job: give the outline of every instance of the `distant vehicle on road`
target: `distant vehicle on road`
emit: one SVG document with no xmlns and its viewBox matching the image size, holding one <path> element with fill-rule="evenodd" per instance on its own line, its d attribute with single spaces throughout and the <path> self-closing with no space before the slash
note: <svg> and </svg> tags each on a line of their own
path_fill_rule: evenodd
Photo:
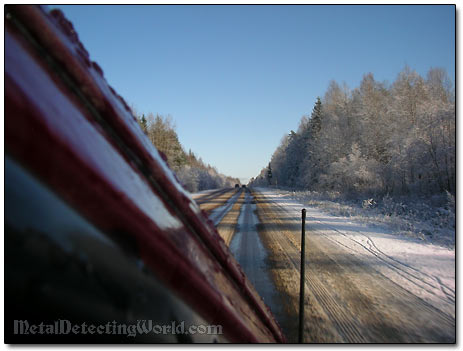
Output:
<svg viewBox="0 0 463 351">
<path fill-rule="evenodd" d="M 246 188 L 246 185 L 244 184 L 243 183 L 242 188 Z"/>
<path fill-rule="evenodd" d="M 241 186 L 239 184 L 235 184 L 235 188 L 239 188 Z"/>
</svg>

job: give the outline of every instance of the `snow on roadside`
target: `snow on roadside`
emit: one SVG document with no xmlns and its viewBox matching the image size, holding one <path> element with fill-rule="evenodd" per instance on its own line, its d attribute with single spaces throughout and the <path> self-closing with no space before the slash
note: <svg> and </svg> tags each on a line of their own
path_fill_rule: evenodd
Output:
<svg viewBox="0 0 463 351">
<path fill-rule="evenodd" d="M 347 217 L 325 213 L 326 209 L 321 206 L 316 208 L 308 201 L 300 201 L 301 197 L 296 198 L 291 192 L 274 189 L 256 188 L 271 201 L 286 209 L 295 219 L 301 217 L 301 209 L 305 207 L 307 211 L 307 225 L 313 230 L 322 233 L 331 232 L 325 238 L 345 248 L 366 262 L 376 262 L 375 268 L 387 277 L 409 291 L 449 314 L 455 316 L 455 249 L 436 245 L 415 237 L 395 231 L 383 222 L 375 221 L 371 218 L 366 221 L 362 218 L 351 216 Z"/>
<path fill-rule="evenodd" d="M 290 191 L 278 189 L 271 189 L 282 196 L 293 199 L 308 206 L 316 207 L 333 215 L 347 217 L 359 222 L 385 226 L 397 235 L 407 236 L 419 239 L 423 241 L 455 249 L 455 199 L 450 195 L 451 199 L 445 199 L 445 196 L 435 196 L 428 199 L 410 197 L 397 200 L 385 195 L 382 199 L 345 199 L 335 193 L 331 194 L 325 194 L 307 191 Z"/>
</svg>

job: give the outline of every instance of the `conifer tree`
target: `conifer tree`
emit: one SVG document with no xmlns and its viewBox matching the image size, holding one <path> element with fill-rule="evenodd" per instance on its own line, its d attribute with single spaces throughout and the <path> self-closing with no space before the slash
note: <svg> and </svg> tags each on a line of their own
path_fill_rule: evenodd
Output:
<svg viewBox="0 0 463 351">
<path fill-rule="evenodd" d="M 272 172 L 271 163 L 269 163 L 267 173 L 267 180 L 269 185 L 271 185 L 272 177 Z"/>
<path fill-rule="evenodd" d="M 311 130 L 310 130 L 313 135 L 319 133 L 321 129 L 322 108 L 322 103 L 320 97 L 317 97 L 317 99 L 311 115 L 311 119 L 309 125 Z"/>
</svg>

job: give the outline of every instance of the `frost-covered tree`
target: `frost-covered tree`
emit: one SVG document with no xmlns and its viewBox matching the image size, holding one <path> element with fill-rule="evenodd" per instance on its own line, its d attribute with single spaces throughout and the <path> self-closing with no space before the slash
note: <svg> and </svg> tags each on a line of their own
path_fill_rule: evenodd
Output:
<svg viewBox="0 0 463 351">
<path fill-rule="evenodd" d="M 315 135 L 320 132 L 321 128 L 322 112 L 322 103 L 320 97 L 317 97 L 317 99 L 311 115 L 309 129 L 310 127 L 310 134 Z"/>
<path fill-rule="evenodd" d="M 280 186 L 316 190 L 336 190 L 341 192 L 362 193 L 367 192 L 399 194 L 415 192 L 428 194 L 447 191 L 455 195 L 455 94 L 452 83 L 443 69 L 430 69 L 425 79 L 406 66 L 391 85 L 375 81 L 373 74 L 369 73 L 364 76 L 358 88 L 351 90 L 345 85 L 340 85 L 334 81 L 330 83 L 323 99 L 317 99 L 310 117 L 302 117 L 299 128 L 284 137 L 271 158 L 273 176 Z M 253 181 L 258 184 L 261 174 Z"/>
</svg>

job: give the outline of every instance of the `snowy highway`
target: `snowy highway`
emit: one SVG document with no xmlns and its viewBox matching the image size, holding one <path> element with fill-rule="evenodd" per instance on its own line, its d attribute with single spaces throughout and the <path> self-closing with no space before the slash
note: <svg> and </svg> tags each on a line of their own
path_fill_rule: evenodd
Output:
<svg viewBox="0 0 463 351">
<path fill-rule="evenodd" d="M 315 208 L 305 207 L 307 211 L 305 291 L 305 342 L 392 343 L 455 342 L 455 251 L 396 235 L 386 228 L 356 223 L 348 218 L 331 216 Z M 221 222 L 228 217 L 226 241 L 235 257 L 265 302 L 271 309 L 287 335 L 289 341 L 296 342 L 299 284 L 301 210 L 304 206 L 270 189 L 255 188 L 250 191 L 238 190 L 212 193 L 202 197 L 201 208 L 216 204 L 210 216 L 216 214 L 215 223 L 222 237 Z"/>
</svg>

